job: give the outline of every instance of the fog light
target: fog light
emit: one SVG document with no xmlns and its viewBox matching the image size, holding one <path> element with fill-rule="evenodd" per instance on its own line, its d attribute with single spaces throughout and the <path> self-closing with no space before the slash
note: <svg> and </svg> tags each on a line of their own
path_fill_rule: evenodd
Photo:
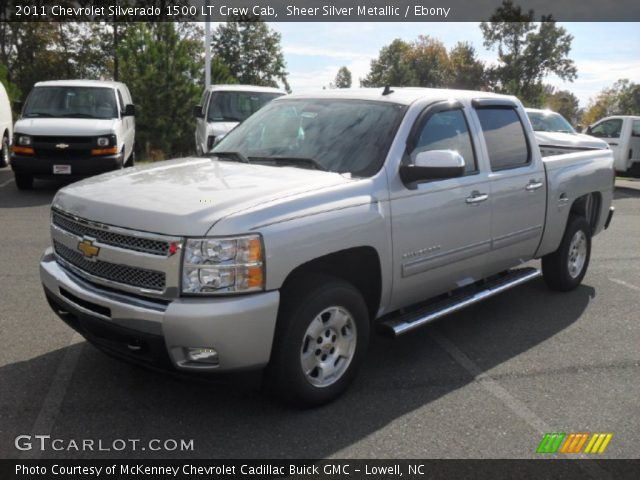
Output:
<svg viewBox="0 0 640 480">
<path fill-rule="evenodd" d="M 185 348 L 185 355 L 187 360 L 191 362 L 212 365 L 218 365 L 219 361 L 218 358 L 218 354 L 216 350 L 211 348 Z"/>
</svg>

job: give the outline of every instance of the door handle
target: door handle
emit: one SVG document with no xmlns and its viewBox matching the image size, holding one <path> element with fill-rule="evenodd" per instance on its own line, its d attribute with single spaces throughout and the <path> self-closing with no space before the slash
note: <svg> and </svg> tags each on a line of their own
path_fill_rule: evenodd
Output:
<svg viewBox="0 0 640 480">
<path fill-rule="evenodd" d="M 534 180 L 530 180 L 530 182 L 526 185 L 525 189 L 530 192 L 532 192 L 542 187 L 543 186 L 543 182 L 538 181 Z"/>
<path fill-rule="evenodd" d="M 477 204 L 483 202 L 487 200 L 489 196 L 488 194 L 481 193 L 477 191 L 473 191 L 470 196 L 465 199 L 466 204 Z"/>
</svg>

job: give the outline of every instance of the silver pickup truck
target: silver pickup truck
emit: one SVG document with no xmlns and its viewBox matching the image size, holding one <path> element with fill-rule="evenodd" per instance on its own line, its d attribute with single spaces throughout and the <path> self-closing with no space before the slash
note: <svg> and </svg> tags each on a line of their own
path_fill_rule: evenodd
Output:
<svg viewBox="0 0 640 480">
<path fill-rule="evenodd" d="M 52 245 L 41 258 L 40 271 L 46 297 L 56 314 L 102 350 L 138 364 L 202 373 L 264 368 L 265 383 L 285 399 L 298 404 L 317 405 L 334 399 L 349 385 L 364 357 L 372 327 L 396 336 L 542 275 L 551 289 L 565 291 L 578 287 L 589 263 L 592 236 L 606 228 L 611 220 L 614 179 L 611 150 L 591 151 L 541 158 L 527 115 L 517 98 L 481 92 L 389 88 L 325 92 L 277 98 L 229 133 L 207 157 L 179 159 L 93 177 L 61 189 L 53 201 L 51 216 Z M 531 265 L 531 259 L 541 259 L 541 270 Z"/>
</svg>

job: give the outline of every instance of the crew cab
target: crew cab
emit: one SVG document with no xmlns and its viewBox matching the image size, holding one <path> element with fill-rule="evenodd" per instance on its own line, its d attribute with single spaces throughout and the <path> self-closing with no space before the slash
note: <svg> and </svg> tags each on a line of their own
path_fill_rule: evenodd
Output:
<svg viewBox="0 0 640 480">
<path fill-rule="evenodd" d="M 194 115 L 196 119 L 196 128 L 195 135 L 196 151 L 198 155 L 208 152 L 213 147 L 214 143 L 220 139 L 236 126 L 265 105 L 270 101 L 278 97 L 286 94 L 286 92 L 275 88 L 249 85 L 212 85 L 204 90 L 199 104 L 194 107 Z"/>
<path fill-rule="evenodd" d="M 586 131 L 589 135 L 600 138 L 608 143 L 614 154 L 614 164 L 615 170 L 624 173 L 628 173 L 635 176 L 640 176 L 640 116 L 610 116 L 602 119 L 588 127 Z"/>
<path fill-rule="evenodd" d="M 93 177 L 61 189 L 52 201 L 51 244 L 41 259 L 40 272 L 46 298 L 58 316 L 100 348 L 129 361 L 201 374 L 265 368 L 265 384 L 290 402 L 315 406 L 336 398 L 350 383 L 363 361 L 371 329 L 375 328 L 396 337 L 472 304 L 541 276 L 552 290 L 574 290 L 584 278 L 589 262 L 592 237 L 607 227 L 612 218 L 613 162 L 611 150 L 586 151 L 542 158 L 523 107 L 515 97 L 452 90 L 388 88 L 332 91 L 276 98 L 229 133 L 207 156 L 172 160 L 123 172 Z M 541 268 L 526 263 L 541 258 Z"/>
<path fill-rule="evenodd" d="M 605 141 L 585 134 L 577 133 L 571 125 L 561 114 L 548 110 L 526 108 L 525 110 L 531 123 L 534 133 L 536 139 L 543 157 L 579 151 L 598 149 L 608 149 L 609 147 Z"/>
<path fill-rule="evenodd" d="M 11 162 L 18 190 L 31 189 L 35 177 L 84 177 L 134 165 L 135 109 L 129 91 L 125 84 L 118 82 L 79 80 L 59 80 L 36 83 L 22 107 L 21 118 L 15 123 Z"/>
</svg>

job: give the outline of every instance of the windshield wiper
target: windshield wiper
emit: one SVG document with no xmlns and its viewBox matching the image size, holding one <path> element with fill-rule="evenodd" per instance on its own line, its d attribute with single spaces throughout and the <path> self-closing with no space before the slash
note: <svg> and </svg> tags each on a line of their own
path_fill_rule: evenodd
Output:
<svg viewBox="0 0 640 480">
<path fill-rule="evenodd" d="M 70 113 L 62 115 L 63 118 L 89 118 L 104 119 L 101 117 L 96 117 L 92 115 L 81 113 Z"/>
<path fill-rule="evenodd" d="M 242 163 L 250 163 L 250 160 L 241 153 L 236 151 L 229 151 L 225 152 L 209 152 L 206 156 L 213 156 L 217 157 L 221 159 L 226 159 Z"/>
<path fill-rule="evenodd" d="M 325 167 L 315 160 L 311 158 L 293 157 L 283 157 L 280 156 L 276 157 L 249 157 L 250 160 L 260 162 L 273 162 L 279 165 L 292 166 L 298 167 L 299 166 L 305 166 L 312 169 L 316 170 L 327 171 Z"/>
<path fill-rule="evenodd" d="M 46 112 L 30 112 L 26 114 L 25 113 L 25 117 L 30 117 L 34 116 L 43 117 L 54 117 L 54 115 Z"/>
</svg>

